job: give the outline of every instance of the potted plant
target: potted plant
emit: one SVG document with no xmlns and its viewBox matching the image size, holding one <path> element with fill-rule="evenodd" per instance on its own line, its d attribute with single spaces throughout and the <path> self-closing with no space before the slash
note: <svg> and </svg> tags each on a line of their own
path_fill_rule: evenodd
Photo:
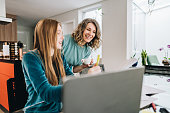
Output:
<svg viewBox="0 0 170 113">
<path fill-rule="evenodd" d="M 142 64 L 143 66 L 146 65 L 146 61 L 147 55 L 146 50 L 143 50 L 143 48 L 141 54 L 142 60 Z"/>
<path fill-rule="evenodd" d="M 164 50 L 165 54 L 164 59 L 162 61 L 163 64 L 166 65 L 170 65 L 170 58 L 168 58 L 168 51 L 169 48 L 170 50 L 170 45 L 167 45 L 167 47 L 168 49 L 165 49 L 163 47 L 159 49 L 159 51 L 163 51 Z"/>
</svg>

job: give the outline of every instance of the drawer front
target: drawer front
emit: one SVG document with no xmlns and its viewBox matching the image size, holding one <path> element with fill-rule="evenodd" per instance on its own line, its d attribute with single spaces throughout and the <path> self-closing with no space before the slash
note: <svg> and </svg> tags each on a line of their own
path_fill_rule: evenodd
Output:
<svg viewBox="0 0 170 113">
<path fill-rule="evenodd" d="M 0 75 L 0 104 L 4 107 L 9 111 L 8 98 L 7 85 L 7 80 L 10 78 L 8 76 L 1 74 Z"/>
<path fill-rule="evenodd" d="M 9 78 L 13 78 L 14 76 L 14 64 L 2 62 L 0 62 L 0 73 L 8 76 Z"/>
</svg>

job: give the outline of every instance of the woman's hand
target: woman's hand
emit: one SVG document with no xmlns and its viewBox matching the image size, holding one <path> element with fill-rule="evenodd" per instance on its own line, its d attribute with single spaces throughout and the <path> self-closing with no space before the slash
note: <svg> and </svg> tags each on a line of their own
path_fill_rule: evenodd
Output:
<svg viewBox="0 0 170 113">
<path fill-rule="evenodd" d="M 74 66 L 73 68 L 73 72 L 76 73 L 80 72 L 84 69 L 91 66 L 93 64 L 93 60 L 92 58 L 90 64 L 84 64 L 84 62 L 82 65 L 78 66 Z M 83 60 L 81 61 L 83 62 Z"/>
<path fill-rule="evenodd" d="M 101 72 L 100 66 L 94 66 L 88 70 L 88 74 L 96 74 Z"/>
<path fill-rule="evenodd" d="M 92 58 L 90 64 L 86 64 L 84 63 L 84 59 L 82 59 L 83 64 L 81 65 L 83 69 L 89 67 L 93 64 L 93 60 Z"/>
</svg>

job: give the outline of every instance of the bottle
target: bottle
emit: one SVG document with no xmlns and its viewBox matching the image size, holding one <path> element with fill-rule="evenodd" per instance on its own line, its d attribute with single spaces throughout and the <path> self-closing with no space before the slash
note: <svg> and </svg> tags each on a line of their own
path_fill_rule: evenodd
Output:
<svg viewBox="0 0 170 113">
<path fill-rule="evenodd" d="M 3 54 L 4 58 L 9 58 L 9 46 L 7 42 L 4 42 L 3 45 Z"/>
</svg>

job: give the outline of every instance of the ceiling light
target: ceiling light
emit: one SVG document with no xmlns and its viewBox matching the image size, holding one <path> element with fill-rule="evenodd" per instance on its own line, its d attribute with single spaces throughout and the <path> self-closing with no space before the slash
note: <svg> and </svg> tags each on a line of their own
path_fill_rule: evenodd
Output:
<svg viewBox="0 0 170 113">
<path fill-rule="evenodd" d="M 156 1 L 154 0 L 148 0 L 148 4 L 151 5 Z"/>
<path fill-rule="evenodd" d="M 155 0 L 148 0 L 148 5 L 149 11 L 147 12 L 151 15 L 152 12 L 154 8 L 154 4 Z"/>
</svg>

